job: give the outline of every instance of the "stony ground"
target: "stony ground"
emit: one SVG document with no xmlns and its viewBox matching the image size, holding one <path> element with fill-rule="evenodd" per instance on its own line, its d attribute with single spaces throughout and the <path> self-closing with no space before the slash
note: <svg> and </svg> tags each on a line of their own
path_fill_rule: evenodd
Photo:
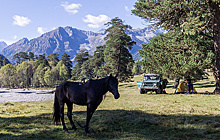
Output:
<svg viewBox="0 0 220 140">
<path fill-rule="evenodd" d="M 54 100 L 54 94 L 43 94 L 41 93 L 45 93 L 53 90 L 49 89 L 40 90 L 32 89 L 0 89 L 0 103 L 8 102 L 12 102 L 29 101 L 37 101 L 50 100 Z"/>
</svg>

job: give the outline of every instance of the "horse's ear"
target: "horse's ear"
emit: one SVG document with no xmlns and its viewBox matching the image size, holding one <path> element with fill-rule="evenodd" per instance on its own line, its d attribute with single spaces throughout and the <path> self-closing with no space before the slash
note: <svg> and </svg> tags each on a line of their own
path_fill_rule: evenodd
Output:
<svg viewBox="0 0 220 140">
<path fill-rule="evenodd" d="M 113 77 L 111 73 L 110 76 L 108 76 L 107 82 L 108 81 Z"/>
<path fill-rule="evenodd" d="M 115 77 L 116 79 L 118 76 L 118 72 Z"/>
</svg>

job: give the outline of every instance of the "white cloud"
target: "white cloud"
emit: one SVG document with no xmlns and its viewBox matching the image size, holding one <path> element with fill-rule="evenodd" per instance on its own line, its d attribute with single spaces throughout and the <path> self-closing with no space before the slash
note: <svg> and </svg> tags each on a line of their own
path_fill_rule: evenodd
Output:
<svg viewBox="0 0 220 140">
<path fill-rule="evenodd" d="M 128 13 L 130 11 L 128 7 L 129 6 L 125 6 L 125 9 Z"/>
<path fill-rule="evenodd" d="M 87 26 L 91 28 L 99 28 L 101 26 L 97 24 L 88 24 Z"/>
<path fill-rule="evenodd" d="M 81 4 L 77 4 L 73 3 L 72 4 L 68 4 L 68 2 L 64 2 L 60 5 L 63 7 L 64 7 L 65 11 L 71 14 L 75 14 L 78 13 L 78 9 L 83 6 Z"/>
<path fill-rule="evenodd" d="M 37 31 L 41 34 L 44 34 L 47 30 L 47 28 L 43 27 L 38 27 Z"/>
<path fill-rule="evenodd" d="M 88 24 L 88 27 L 93 28 L 98 28 L 104 24 L 106 22 L 110 20 L 110 18 L 108 16 L 104 15 L 95 16 L 88 14 L 87 16 L 86 14 L 86 19 L 83 19 L 84 22 L 89 23 L 91 24 Z"/>
<path fill-rule="evenodd" d="M 28 25 L 31 21 L 28 17 L 21 16 L 15 15 L 14 14 L 13 19 L 14 19 L 13 24 L 16 25 L 24 27 L 24 26 Z"/>
</svg>

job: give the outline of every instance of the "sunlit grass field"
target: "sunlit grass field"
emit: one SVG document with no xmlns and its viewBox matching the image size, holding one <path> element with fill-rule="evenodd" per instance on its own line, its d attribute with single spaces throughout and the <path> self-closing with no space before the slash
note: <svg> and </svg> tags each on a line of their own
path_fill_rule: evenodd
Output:
<svg viewBox="0 0 220 140">
<path fill-rule="evenodd" d="M 220 139 L 220 95 L 206 94 L 207 92 L 212 93 L 214 89 L 214 84 L 212 78 L 194 83 L 196 89 L 199 94 L 192 94 L 188 95 L 184 94 L 173 94 L 176 89 L 172 89 L 173 83 L 171 80 L 166 90 L 167 94 L 157 94 L 153 93 L 145 94 L 140 94 L 135 81 L 140 80 L 141 76 L 134 76 L 134 82 L 128 83 L 121 83 L 119 86 L 119 92 L 122 96 L 116 101 L 111 93 L 107 93 L 104 100 L 98 108 L 91 119 L 90 126 L 91 135 L 86 135 L 85 131 L 76 124 L 78 131 L 69 130 L 69 134 L 63 133 L 61 124 L 57 126 L 52 123 L 53 101 L 28 102 L 4 103 L 0 103 L 0 139 L 130 139 L 191 139 Z M 73 114 L 73 118 L 83 125 L 85 124 L 86 114 L 86 107 L 74 105 Z M 67 116 L 64 117 L 68 128 L 71 127 Z"/>
</svg>

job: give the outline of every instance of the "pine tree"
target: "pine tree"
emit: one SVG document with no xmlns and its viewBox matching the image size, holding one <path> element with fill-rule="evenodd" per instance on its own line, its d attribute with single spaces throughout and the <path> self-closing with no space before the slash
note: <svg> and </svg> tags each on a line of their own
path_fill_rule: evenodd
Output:
<svg viewBox="0 0 220 140">
<path fill-rule="evenodd" d="M 143 73 L 143 71 L 141 66 L 140 61 L 136 61 L 138 62 L 135 62 L 134 66 L 133 64 L 132 72 L 135 76 L 136 75 Z"/>
<path fill-rule="evenodd" d="M 17 65 L 21 63 L 21 62 L 20 58 L 19 53 L 15 53 L 17 54 L 14 54 L 12 59 L 16 61 L 15 62 Z"/>
<path fill-rule="evenodd" d="M 89 53 L 88 52 L 84 50 L 80 50 L 74 59 L 74 64 L 75 62 L 77 66 L 80 67 L 81 67 L 84 62 L 89 59 Z"/>
<path fill-rule="evenodd" d="M 93 60 L 91 62 L 90 60 L 90 65 L 94 66 L 93 67 L 93 73 L 94 73 L 93 77 L 98 77 L 96 78 L 100 77 L 105 76 L 101 74 L 101 71 L 103 71 L 102 67 L 103 67 L 105 63 L 104 60 L 104 51 L 106 47 L 105 45 L 103 46 L 97 46 L 95 51 L 91 59 Z"/>
<path fill-rule="evenodd" d="M 72 61 L 70 59 L 70 55 L 69 55 L 65 53 L 61 56 L 61 59 L 59 60 L 62 60 L 64 64 L 68 69 L 68 73 L 70 79 L 71 77 L 72 65 Z"/>
<path fill-rule="evenodd" d="M 52 53 L 48 56 L 47 57 L 48 60 L 51 64 L 51 66 L 56 66 L 59 61 L 59 54 L 57 53 Z"/>
<path fill-rule="evenodd" d="M 28 58 L 28 56 L 26 52 L 18 52 L 20 53 L 16 53 L 15 56 L 14 54 L 12 59 L 15 60 L 17 65 L 27 60 Z"/>
<path fill-rule="evenodd" d="M 204 69 L 209 68 L 213 61 L 214 55 L 211 50 L 207 51 L 211 43 L 210 41 L 197 35 L 185 35 L 180 32 L 179 34 L 173 35 L 174 34 L 169 32 L 164 35 L 159 35 L 151 39 L 149 44 L 142 44 L 142 50 L 139 51 L 141 56 L 143 57 L 142 65 L 147 72 L 152 73 L 156 73 L 161 74 L 165 77 L 172 79 L 178 77 L 185 77 L 189 76 L 196 79 L 201 79 L 204 74 Z"/>
<path fill-rule="evenodd" d="M 34 53 L 33 52 L 29 52 L 28 55 L 28 60 L 30 61 L 34 61 L 35 60 L 34 57 Z"/>
<path fill-rule="evenodd" d="M 80 77 L 82 80 L 86 79 L 90 79 L 94 78 L 94 66 L 92 61 L 94 60 L 90 58 L 90 59 L 87 60 L 82 64 L 81 69 Z"/>
<path fill-rule="evenodd" d="M 2 64 L 3 66 L 9 63 L 9 62 L 4 56 L 4 60 L 3 58 Z"/>
<path fill-rule="evenodd" d="M 26 52 L 19 52 L 19 57 L 20 55 L 21 62 L 23 62 L 27 60 L 28 60 L 28 56 Z"/>
<path fill-rule="evenodd" d="M 109 22 L 104 25 L 109 26 L 111 26 L 105 31 L 108 33 L 105 39 L 106 41 L 107 39 L 106 46 L 104 53 L 105 59 L 104 57 L 105 63 L 106 63 L 104 68 L 107 73 L 119 74 L 119 79 L 123 81 L 125 81 L 129 79 L 131 74 L 132 74 L 130 70 L 127 69 L 127 65 L 134 62 L 131 55 L 129 51 L 135 43 L 131 38 L 130 36 L 126 34 L 126 30 L 131 29 L 131 26 L 127 25 L 124 25 L 124 22 L 120 19 L 116 17 Z"/>
<path fill-rule="evenodd" d="M 80 79 L 81 69 L 82 68 L 78 67 L 75 65 L 72 70 L 71 73 L 71 79 L 74 80 L 79 80 Z"/>
<path fill-rule="evenodd" d="M 89 55 L 88 52 L 87 52 L 84 50 L 80 50 L 78 54 L 76 54 L 76 57 L 74 59 L 75 66 L 73 67 L 72 74 L 72 78 L 70 79 L 74 80 L 78 80 L 81 79 L 81 80 L 85 78 L 82 74 L 81 76 L 81 73 L 82 69 L 81 69 L 83 64 L 85 64 L 83 63 L 89 59 Z"/>
<path fill-rule="evenodd" d="M 34 67 L 35 71 L 38 67 L 38 66 L 42 64 L 44 68 L 45 67 L 49 66 L 50 67 L 49 63 L 45 56 L 45 54 L 41 55 L 40 54 L 37 60 L 36 59 L 35 69 Z"/>
<path fill-rule="evenodd" d="M 166 30 L 174 30 L 177 32 L 181 32 L 185 34 L 189 34 L 193 35 L 198 34 L 205 37 L 210 38 L 213 42 L 213 49 L 212 49 L 215 54 L 215 65 L 212 65 L 214 72 L 214 77 L 216 81 L 216 88 L 214 92 L 220 93 L 220 31 L 220 7 L 219 9 L 220 1 L 218 0 L 195 0 L 191 1 L 185 0 L 175 0 L 177 1 L 169 0 L 158 0 L 160 1 L 150 0 L 146 1 L 144 0 L 140 0 L 134 4 L 135 8 L 132 12 L 136 15 L 141 17 L 149 21 L 156 21 L 156 26 L 162 27 Z"/>
</svg>

